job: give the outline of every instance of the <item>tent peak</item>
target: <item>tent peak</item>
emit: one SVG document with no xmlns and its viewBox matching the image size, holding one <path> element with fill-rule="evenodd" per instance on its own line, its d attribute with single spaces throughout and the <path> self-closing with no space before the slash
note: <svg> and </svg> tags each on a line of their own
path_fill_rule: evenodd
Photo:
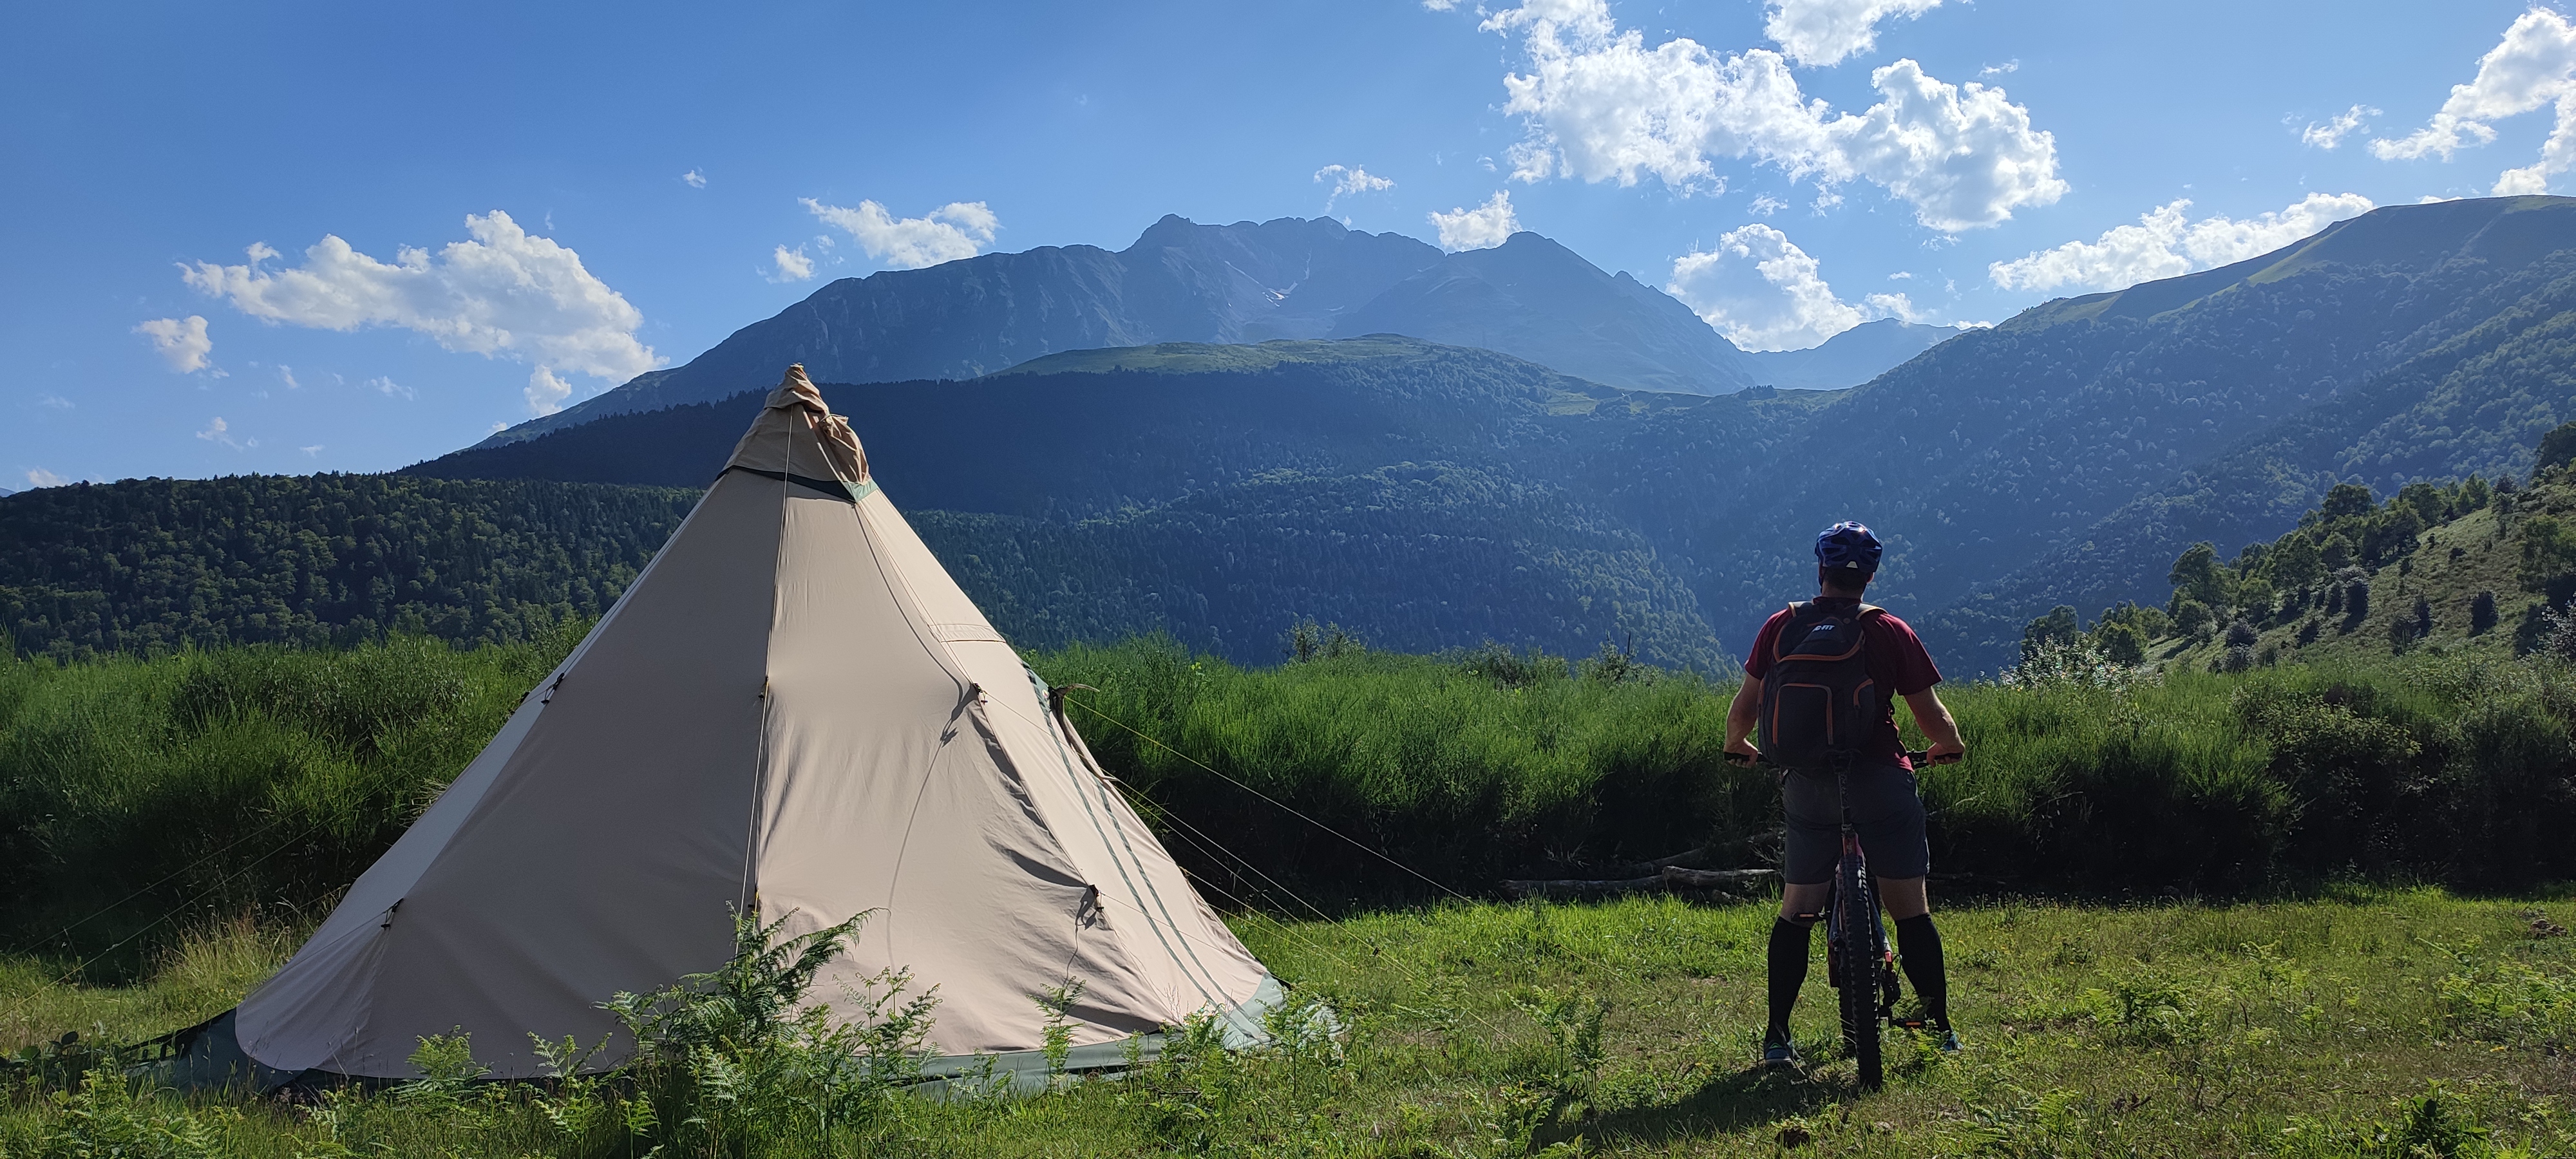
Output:
<svg viewBox="0 0 2576 1159">
<path fill-rule="evenodd" d="M 765 407 L 771 409 L 802 407 L 828 415 L 829 408 L 808 376 L 802 364 L 796 363 L 787 368 L 778 387 L 770 394 Z"/>
<path fill-rule="evenodd" d="M 736 448 L 727 465 L 761 472 L 799 474 L 858 486 L 871 481 L 865 451 L 846 420 L 833 412 L 800 363 L 786 369 L 779 386 L 769 394 L 763 411 Z"/>
</svg>

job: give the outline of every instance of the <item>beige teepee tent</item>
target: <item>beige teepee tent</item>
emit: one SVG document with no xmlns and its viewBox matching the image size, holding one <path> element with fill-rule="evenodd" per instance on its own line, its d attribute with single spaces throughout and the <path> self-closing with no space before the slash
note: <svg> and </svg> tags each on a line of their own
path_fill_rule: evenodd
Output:
<svg viewBox="0 0 2576 1159">
<path fill-rule="evenodd" d="M 625 595 L 275 977 L 182 1048 L 181 1080 L 217 1078 L 226 1061 L 267 1087 L 306 1073 L 405 1078 L 420 1036 L 468 1030 L 477 1058 L 501 1078 L 540 1075 L 527 1033 L 597 1040 L 615 1025 L 596 1004 L 616 991 L 643 991 L 716 966 L 732 951 L 731 906 L 754 905 L 798 934 L 870 911 L 858 940 L 815 987 L 817 998 L 890 966 L 937 990 L 933 1074 L 990 1053 L 1011 1069 L 1043 1048 L 1040 991 L 1078 979 L 1074 1065 L 1114 1063 L 1132 1038 L 1210 1012 L 1247 1037 L 1279 993 L 1276 983 L 1204 904 L 1023 665 L 876 487 L 857 439 L 793 367 L 708 493 Z"/>
</svg>

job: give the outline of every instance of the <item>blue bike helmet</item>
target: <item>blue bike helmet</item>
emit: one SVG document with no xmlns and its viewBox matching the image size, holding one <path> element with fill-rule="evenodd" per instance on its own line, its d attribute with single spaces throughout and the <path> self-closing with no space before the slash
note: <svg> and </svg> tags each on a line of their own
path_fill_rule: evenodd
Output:
<svg viewBox="0 0 2576 1159">
<path fill-rule="evenodd" d="M 1873 574 L 1879 565 L 1883 549 L 1879 540 L 1869 528 L 1857 521 L 1843 521 L 1834 525 L 1819 536 L 1814 547 L 1820 567 L 1856 569 L 1864 575 Z"/>
</svg>

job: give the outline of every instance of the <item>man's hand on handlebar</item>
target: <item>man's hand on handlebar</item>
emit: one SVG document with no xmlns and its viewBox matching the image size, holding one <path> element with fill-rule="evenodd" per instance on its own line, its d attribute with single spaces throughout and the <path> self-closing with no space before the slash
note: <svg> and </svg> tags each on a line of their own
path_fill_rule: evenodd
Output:
<svg viewBox="0 0 2576 1159">
<path fill-rule="evenodd" d="M 1956 743 L 1934 742 L 1924 752 L 1909 752 L 1909 758 L 1918 763 L 1943 764 L 1957 763 L 1964 759 L 1964 746 Z"/>
<path fill-rule="evenodd" d="M 1724 759 L 1730 764 L 1738 766 L 1750 766 L 1759 762 L 1761 758 L 1760 752 L 1751 744 L 1749 739 L 1739 739 L 1725 748 Z"/>
</svg>

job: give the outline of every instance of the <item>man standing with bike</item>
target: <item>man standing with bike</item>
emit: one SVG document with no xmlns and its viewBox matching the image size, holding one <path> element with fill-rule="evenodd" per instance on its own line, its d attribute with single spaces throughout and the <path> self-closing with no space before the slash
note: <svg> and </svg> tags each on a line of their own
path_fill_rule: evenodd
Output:
<svg viewBox="0 0 2576 1159">
<path fill-rule="evenodd" d="M 1965 748 L 1951 716 L 1932 689 L 1942 678 L 1916 634 L 1900 619 L 1861 600 L 1882 556 L 1882 545 L 1868 527 L 1847 520 L 1825 531 L 1816 542 L 1819 595 L 1770 616 L 1747 655 L 1744 681 L 1729 708 L 1727 758 L 1739 764 L 1762 760 L 1781 769 L 1786 832 L 1782 860 L 1784 894 L 1768 949 L 1769 1019 L 1763 1044 L 1766 1064 L 1797 1063 L 1789 1019 L 1809 968 L 1811 927 L 1826 916 L 1839 862 L 1867 868 L 1852 875 L 1860 903 L 1874 892 L 1897 927 L 1897 954 L 1919 997 L 1925 1021 L 1947 1051 L 1959 1049 L 1946 1009 L 1946 978 L 1940 939 L 1929 912 L 1926 884 L 1929 856 L 1925 810 L 1919 795 L 1912 756 L 1943 764 L 1961 759 Z M 1892 715 L 1895 697 L 1903 697 L 1930 744 L 1925 754 L 1908 754 Z M 1865 1083 L 1877 1078 L 1876 1017 L 1870 1019 L 1862 1066 Z M 1845 993 L 1846 1035 L 1852 1034 L 1856 994 Z M 1879 937 L 1875 913 L 1865 910 L 1870 933 Z"/>
</svg>

